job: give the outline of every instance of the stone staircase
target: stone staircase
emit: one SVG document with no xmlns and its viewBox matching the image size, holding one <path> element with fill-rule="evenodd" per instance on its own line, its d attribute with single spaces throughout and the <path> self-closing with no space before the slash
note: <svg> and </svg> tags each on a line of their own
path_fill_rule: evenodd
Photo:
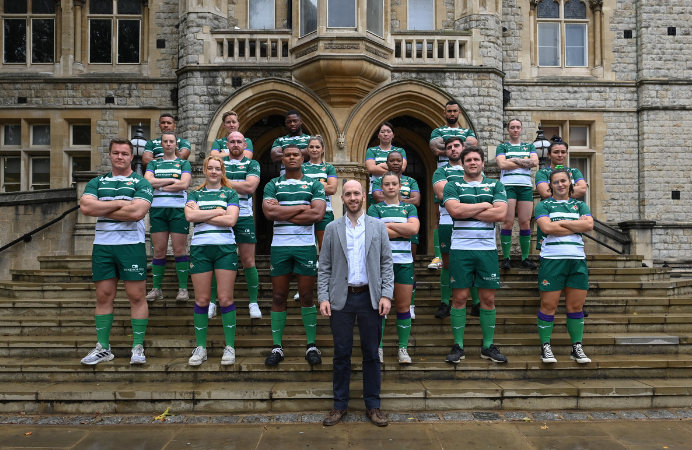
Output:
<svg viewBox="0 0 692 450">
<path fill-rule="evenodd" d="M 263 365 L 271 346 L 269 314 L 271 291 L 267 257 L 257 257 L 260 280 L 260 305 L 265 318 L 252 321 L 247 314 L 248 296 L 241 270 L 235 292 L 238 307 L 237 362 L 234 366 L 219 366 L 224 345 L 220 317 L 210 320 L 208 349 L 210 360 L 198 368 L 187 367 L 187 359 L 195 345 L 192 313 L 193 301 L 182 303 L 172 300 L 177 292 L 177 278 L 172 270 L 165 276 L 163 290 L 167 300 L 152 302 L 145 346 L 148 361 L 145 366 L 129 366 L 130 335 L 129 304 L 121 289 L 116 299 L 111 344 L 117 359 L 94 366 L 82 366 L 79 361 L 95 344 L 93 317 L 94 296 L 89 256 L 39 257 L 41 270 L 12 270 L 12 281 L 0 283 L 0 399 L 2 412 L 79 413 L 110 412 L 127 413 L 159 411 L 169 406 L 179 412 L 249 412 L 326 410 L 331 407 L 331 379 L 333 347 L 328 320 L 318 315 L 317 343 L 325 363 L 311 368 L 304 359 L 305 339 L 298 303 L 290 299 L 284 342 L 287 358 L 278 368 Z M 539 301 L 535 271 L 512 269 L 501 274 L 502 288 L 497 294 L 498 317 L 495 341 L 511 362 L 500 366 L 478 358 L 481 337 L 478 319 L 469 315 L 465 342 L 467 359 L 456 366 L 443 362 L 452 344 L 449 318 L 441 320 L 432 317 L 439 304 L 439 272 L 425 269 L 429 257 L 418 257 L 416 311 L 409 348 L 414 364 L 401 367 L 396 360 L 397 339 L 393 314 L 387 319 L 382 394 L 384 410 L 515 409 L 578 409 L 688 407 L 692 405 L 692 280 L 671 279 L 671 268 L 642 268 L 640 256 L 588 256 L 591 287 L 588 298 L 584 346 L 593 363 L 580 366 L 569 359 L 570 340 L 565 327 L 564 307 L 559 309 L 552 343 L 559 363 L 547 366 L 540 362 L 536 318 Z M 355 332 L 352 398 L 362 398 L 360 353 Z M 362 403 L 355 399 L 353 408 L 362 408 Z"/>
</svg>

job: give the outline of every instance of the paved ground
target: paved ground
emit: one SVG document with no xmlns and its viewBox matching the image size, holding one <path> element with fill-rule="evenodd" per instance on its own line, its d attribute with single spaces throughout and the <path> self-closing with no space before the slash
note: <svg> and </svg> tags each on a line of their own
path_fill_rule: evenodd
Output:
<svg viewBox="0 0 692 450">
<path fill-rule="evenodd" d="M 7 416 L 0 418 L 0 449 L 40 448 L 105 450 L 138 449 L 154 450 L 199 449 L 418 449 L 542 449 L 597 450 L 692 449 L 692 420 L 682 417 L 692 411 L 622 411 L 594 418 L 599 413 L 502 413 L 502 417 L 494 413 L 465 412 L 391 415 L 396 421 L 383 429 L 363 421 L 360 414 L 349 415 L 346 422 L 330 428 L 312 422 L 323 415 L 303 415 L 300 422 L 295 421 L 297 415 L 201 416 L 172 416 L 163 421 L 152 422 L 153 416 Z"/>
</svg>

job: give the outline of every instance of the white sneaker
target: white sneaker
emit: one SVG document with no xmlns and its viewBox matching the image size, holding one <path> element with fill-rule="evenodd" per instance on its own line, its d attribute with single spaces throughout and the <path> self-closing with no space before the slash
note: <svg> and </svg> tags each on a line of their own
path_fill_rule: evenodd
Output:
<svg viewBox="0 0 692 450">
<path fill-rule="evenodd" d="M 146 358 L 144 354 L 144 350 L 143 345 L 139 344 L 132 348 L 132 355 L 130 363 L 131 365 L 138 364 L 145 364 L 146 362 Z"/>
<path fill-rule="evenodd" d="M 217 308 L 215 303 L 211 302 L 210 301 L 208 312 L 208 318 L 210 319 L 216 316 L 217 314 L 216 310 Z"/>
<path fill-rule="evenodd" d="M 415 313 L 415 305 L 411 305 L 410 307 L 410 311 L 411 319 L 415 319 L 416 318 Z"/>
<path fill-rule="evenodd" d="M 188 301 L 189 299 L 189 294 L 187 289 L 184 289 L 180 288 L 176 297 L 176 301 Z"/>
<path fill-rule="evenodd" d="M 100 343 L 97 343 L 96 347 L 86 356 L 81 360 L 81 363 L 87 365 L 95 365 L 103 361 L 110 361 L 114 359 L 114 355 L 111 351 L 110 344 L 107 350 L 102 347 Z"/>
<path fill-rule="evenodd" d="M 257 303 L 250 303 L 249 306 L 249 313 L 251 318 L 254 319 L 260 319 L 262 318 L 262 314 L 260 309 Z"/>
<path fill-rule="evenodd" d="M 436 257 L 435 257 L 428 266 L 428 269 L 433 270 L 438 270 L 442 269 L 442 261 L 440 258 Z"/>
<path fill-rule="evenodd" d="M 399 348 L 398 351 L 399 364 L 410 364 L 412 361 L 411 357 L 409 356 L 406 348 Z"/>
<path fill-rule="evenodd" d="M 207 352 L 205 348 L 201 346 L 197 346 L 193 352 L 188 364 L 191 366 L 200 366 L 203 362 L 207 360 Z"/>
<path fill-rule="evenodd" d="M 223 356 L 221 361 L 221 365 L 231 365 L 235 364 L 235 352 L 234 348 L 230 346 L 226 346 L 224 350 Z"/>
<path fill-rule="evenodd" d="M 146 295 L 146 299 L 148 302 L 152 302 L 156 300 L 160 300 L 163 299 L 163 295 L 161 289 L 155 288 L 154 288 Z"/>
<path fill-rule="evenodd" d="M 383 349 L 382 348 L 378 348 L 378 353 L 379 359 L 381 363 L 384 363 Z"/>
<path fill-rule="evenodd" d="M 298 301 L 300 297 L 299 292 L 297 292 L 294 297 L 294 300 Z"/>
</svg>

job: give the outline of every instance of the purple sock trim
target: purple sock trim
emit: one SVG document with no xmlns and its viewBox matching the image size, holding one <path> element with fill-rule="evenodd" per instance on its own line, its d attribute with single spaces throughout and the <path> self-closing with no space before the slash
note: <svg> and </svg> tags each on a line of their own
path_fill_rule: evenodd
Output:
<svg viewBox="0 0 692 450">
<path fill-rule="evenodd" d="M 165 265 L 166 261 L 166 259 L 164 258 L 161 259 L 153 258 L 153 260 L 152 264 L 155 265 L 160 266 Z"/>
<path fill-rule="evenodd" d="M 183 262 L 189 262 L 189 258 L 186 254 L 185 256 L 177 257 L 175 257 L 175 261 L 176 263 Z"/>
<path fill-rule="evenodd" d="M 519 236 L 530 236 L 531 234 L 531 230 L 529 229 L 525 230 L 520 230 Z"/>
<path fill-rule="evenodd" d="M 509 230 L 501 229 L 501 231 L 500 235 L 505 236 L 510 236 L 512 235 L 512 231 L 511 229 Z"/>
<path fill-rule="evenodd" d="M 413 289 L 415 291 L 417 287 L 417 282 L 415 281 L 414 280 Z"/>
<path fill-rule="evenodd" d="M 572 319 L 580 319 L 584 318 L 584 314 L 583 311 L 579 311 L 581 312 L 569 313 L 566 314 L 567 318 Z"/>
<path fill-rule="evenodd" d="M 220 306 L 220 313 L 223 314 L 231 312 L 235 310 L 236 308 L 236 306 L 234 302 L 232 305 L 226 307 L 222 306 Z"/>
<path fill-rule="evenodd" d="M 400 320 L 410 319 L 411 318 L 411 314 L 410 311 L 406 311 L 408 312 L 402 313 L 397 312 L 396 315 L 397 319 Z"/>
<path fill-rule="evenodd" d="M 209 306 L 202 307 L 197 305 L 195 305 L 194 309 L 194 313 L 197 314 L 208 314 Z"/>
<path fill-rule="evenodd" d="M 554 315 L 549 315 L 542 313 L 539 309 L 537 316 L 540 319 L 546 322 L 554 322 Z"/>
</svg>

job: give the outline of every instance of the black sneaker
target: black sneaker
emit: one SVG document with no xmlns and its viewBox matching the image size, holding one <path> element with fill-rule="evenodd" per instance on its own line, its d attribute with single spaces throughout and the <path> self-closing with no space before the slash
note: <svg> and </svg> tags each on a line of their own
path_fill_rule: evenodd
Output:
<svg viewBox="0 0 692 450">
<path fill-rule="evenodd" d="M 321 353 L 314 344 L 308 344 L 308 346 L 305 357 L 306 361 L 311 365 L 322 364 Z"/>
<path fill-rule="evenodd" d="M 480 315 L 480 303 L 476 304 L 473 304 L 471 309 L 470 314 L 472 316 L 479 317 Z"/>
<path fill-rule="evenodd" d="M 505 356 L 501 354 L 498 348 L 494 344 L 490 344 L 492 345 L 486 349 L 482 347 L 481 350 L 481 359 L 488 359 L 494 362 L 499 363 L 505 363 L 509 361 Z"/>
<path fill-rule="evenodd" d="M 552 351 L 551 344 L 549 343 L 545 343 L 542 345 L 541 352 L 541 358 L 543 363 L 557 363 L 557 359 L 555 357 Z"/>
<path fill-rule="evenodd" d="M 577 342 L 572 345 L 572 350 L 570 358 L 581 364 L 590 363 L 591 359 L 586 356 L 583 350 L 581 342 Z"/>
<path fill-rule="evenodd" d="M 275 345 L 272 350 L 272 351 L 265 361 L 265 365 L 273 366 L 277 366 L 280 362 L 284 360 L 284 355 L 283 351 L 281 347 Z"/>
<path fill-rule="evenodd" d="M 456 364 L 460 362 L 461 360 L 465 359 L 465 354 L 464 349 L 459 346 L 459 345 L 455 343 L 450 354 L 448 354 L 446 358 L 446 362 L 448 362 Z"/>
<path fill-rule="evenodd" d="M 506 257 L 506 259 L 505 257 L 500 265 L 500 269 L 504 270 L 508 270 L 511 269 L 510 258 Z"/>
<path fill-rule="evenodd" d="M 537 265 L 535 264 L 527 258 L 521 261 L 520 267 L 524 269 L 535 270 L 537 269 Z"/>
<path fill-rule="evenodd" d="M 444 303 L 441 303 L 438 309 L 434 315 L 435 318 L 443 319 L 449 316 L 450 316 L 450 312 L 451 310 L 449 305 Z"/>
</svg>

